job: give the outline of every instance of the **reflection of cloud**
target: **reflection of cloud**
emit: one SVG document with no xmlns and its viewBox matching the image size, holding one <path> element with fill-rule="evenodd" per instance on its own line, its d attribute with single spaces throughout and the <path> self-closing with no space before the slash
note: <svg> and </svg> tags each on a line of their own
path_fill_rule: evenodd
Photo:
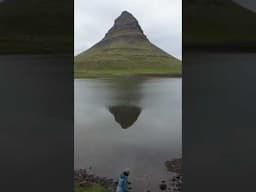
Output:
<svg viewBox="0 0 256 192">
<path fill-rule="evenodd" d="M 120 15 L 122 11 L 126 10 L 132 13 L 138 20 L 145 33 L 152 42 L 164 50 L 181 59 L 182 15 L 182 0 L 153 0 L 149 2 L 148 0 L 110 0 L 106 1 L 98 0 L 75 0 L 75 54 L 87 49 L 102 39 L 107 31 L 111 28 L 114 23 L 114 20 Z"/>
</svg>

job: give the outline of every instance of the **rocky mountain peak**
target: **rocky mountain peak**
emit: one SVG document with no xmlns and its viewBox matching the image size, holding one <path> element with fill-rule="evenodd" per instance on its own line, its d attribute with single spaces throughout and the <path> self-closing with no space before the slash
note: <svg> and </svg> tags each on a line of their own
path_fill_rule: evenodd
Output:
<svg viewBox="0 0 256 192">
<path fill-rule="evenodd" d="M 109 30 L 105 36 L 105 38 L 117 37 L 124 36 L 136 36 L 142 38 L 147 39 L 142 30 L 137 20 L 132 14 L 127 11 L 123 11 L 120 16 L 116 19 L 115 20 L 113 27 Z"/>
<path fill-rule="evenodd" d="M 134 16 L 130 13 L 127 11 L 123 11 L 119 17 L 115 20 L 115 25 L 125 25 L 134 24 L 138 24 L 138 22 Z"/>
</svg>

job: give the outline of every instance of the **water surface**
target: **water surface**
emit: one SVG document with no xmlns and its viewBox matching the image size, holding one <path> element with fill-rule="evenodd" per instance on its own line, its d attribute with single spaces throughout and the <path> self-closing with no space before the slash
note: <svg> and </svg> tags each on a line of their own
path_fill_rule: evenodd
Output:
<svg viewBox="0 0 256 192">
<path fill-rule="evenodd" d="M 173 158 L 181 157 L 181 78 L 161 78 L 131 77 L 122 77 L 124 78 L 104 79 L 91 79 L 75 80 L 75 169 L 92 167 L 91 172 L 96 175 L 117 178 L 121 171 L 128 167 L 131 171 L 131 177 L 133 191 L 143 191 L 149 189 L 154 191 L 158 191 L 158 186 L 162 179 L 166 180 L 172 177 L 165 167 L 164 162 Z"/>
</svg>

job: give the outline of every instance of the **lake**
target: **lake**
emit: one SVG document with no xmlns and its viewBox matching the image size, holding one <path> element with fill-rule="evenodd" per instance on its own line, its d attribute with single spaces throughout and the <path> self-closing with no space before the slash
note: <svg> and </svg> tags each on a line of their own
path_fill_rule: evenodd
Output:
<svg viewBox="0 0 256 192">
<path fill-rule="evenodd" d="M 75 107 L 74 111 L 75 125 L 74 135 L 75 139 L 75 169 L 83 168 L 90 169 L 91 174 L 109 177 L 117 179 L 119 175 L 125 168 L 129 168 L 131 171 L 130 179 L 132 183 L 133 191 L 144 191 L 149 189 L 152 191 L 159 191 L 159 185 L 162 180 L 167 180 L 171 178 L 172 173 L 168 172 L 165 166 L 165 161 L 175 158 L 181 158 L 182 152 L 182 82 L 181 78 L 138 77 L 130 76 L 124 77 L 100 79 L 75 79 Z"/>
</svg>

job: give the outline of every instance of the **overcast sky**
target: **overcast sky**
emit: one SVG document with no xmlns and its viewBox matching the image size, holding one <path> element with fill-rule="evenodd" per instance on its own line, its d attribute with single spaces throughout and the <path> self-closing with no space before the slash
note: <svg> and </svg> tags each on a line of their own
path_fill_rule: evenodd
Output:
<svg viewBox="0 0 256 192">
<path fill-rule="evenodd" d="M 256 11 L 256 1 L 254 0 L 232 0 L 238 3 L 251 10 Z"/>
<path fill-rule="evenodd" d="M 150 41 L 168 53 L 181 59 L 182 51 L 182 0 L 108 0 L 75 0 L 75 55 L 89 48 L 102 39 L 107 31 L 112 27 L 116 18 L 120 15 L 122 11 L 127 10 L 135 16 Z"/>
</svg>

